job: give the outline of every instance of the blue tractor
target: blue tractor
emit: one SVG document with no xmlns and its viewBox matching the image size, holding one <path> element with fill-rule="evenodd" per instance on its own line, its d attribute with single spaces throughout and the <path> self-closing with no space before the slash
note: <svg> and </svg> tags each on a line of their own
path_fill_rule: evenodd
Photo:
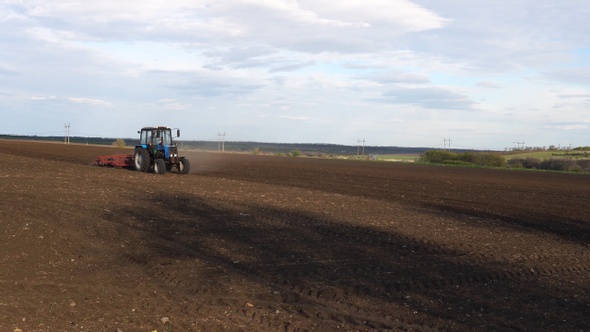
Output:
<svg viewBox="0 0 590 332">
<path fill-rule="evenodd" d="M 139 144 L 135 146 L 134 157 L 134 166 L 137 171 L 145 172 L 152 171 L 158 174 L 163 174 L 167 171 L 171 171 L 174 167 L 180 174 L 188 174 L 190 170 L 190 164 L 189 160 L 178 155 L 178 148 L 172 137 L 172 129 L 164 126 L 159 126 L 155 127 L 143 127 L 138 133 L 140 136 Z M 180 130 L 176 128 L 176 137 L 180 137 Z"/>
</svg>

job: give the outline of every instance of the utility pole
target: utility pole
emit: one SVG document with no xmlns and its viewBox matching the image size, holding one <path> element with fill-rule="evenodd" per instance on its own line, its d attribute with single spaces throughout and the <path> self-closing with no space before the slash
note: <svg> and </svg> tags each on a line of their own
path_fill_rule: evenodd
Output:
<svg viewBox="0 0 590 332">
<path fill-rule="evenodd" d="M 448 143 L 448 149 L 450 152 L 451 146 L 451 140 L 450 138 L 448 139 L 443 138 L 443 150 L 447 150 L 447 141 Z"/>
<path fill-rule="evenodd" d="M 70 123 L 65 124 L 64 122 L 64 144 L 70 144 Z"/>
<path fill-rule="evenodd" d="M 365 139 L 363 139 L 362 154 L 362 156 L 364 156 L 365 146 Z"/>
<path fill-rule="evenodd" d="M 361 141 L 363 143 L 362 148 L 362 155 L 364 156 L 365 143 L 365 139 L 362 140 L 358 139 L 357 140 L 357 144 L 358 142 L 357 149 L 357 155 L 361 155 L 360 149 L 361 145 L 360 146 Z"/>
<path fill-rule="evenodd" d="M 218 151 L 224 152 L 224 146 L 226 133 L 224 131 L 223 133 L 219 132 L 218 133 Z"/>
</svg>

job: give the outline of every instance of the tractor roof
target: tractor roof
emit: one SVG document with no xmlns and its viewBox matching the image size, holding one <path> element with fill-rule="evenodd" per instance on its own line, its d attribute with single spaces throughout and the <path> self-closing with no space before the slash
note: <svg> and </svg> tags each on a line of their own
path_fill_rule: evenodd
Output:
<svg viewBox="0 0 590 332">
<path fill-rule="evenodd" d="M 155 126 L 153 127 L 144 127 L 141 129 L 142 131 L 147 130 L 166 130 L 170 129 L 169 127 L 165 126 Z"/>
</svg>

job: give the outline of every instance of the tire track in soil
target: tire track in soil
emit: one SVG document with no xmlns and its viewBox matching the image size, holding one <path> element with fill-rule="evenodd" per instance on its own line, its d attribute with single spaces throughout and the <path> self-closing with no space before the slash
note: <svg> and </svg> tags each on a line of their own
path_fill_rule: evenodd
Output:
<svg viewBox="0 0 590 332">
<path fill-rule="evenodd" d="M 300 226 L 306 226 L 312 228 L 317 232 L 329 238 L 345 239 L 353 243 L 369 244 L 392 249 L 397 251 L 401 249 L 408 251 L 420 250 L 430 254 L 449 256 L 461 256 L 469 260 L 470 264 L 481 265 L 499 257 L 495 251 L 493 255 L 480 254 L 464 254 L 474 248 L 468 245 L 459 245 L 452 249 L 437 246 L 433 242 L 425 240 L 396 235 L 397 239 L 393 239 L 387 233 L 377 230 L 341 224 L 331 221 L 310 218 L 296 224 Z M 546 275 L 548 276 L 574 274 L 582 274 L 590 271 L 590 264 L 573 266 L 567 262 L 564 266 L 544 266 L 538 264 L 538 260 L 546 259 L 555 256 L 555 251 L 551 254 L 536 252 L 534 256 L 527 259 L 528 265 L 522 265 L 523 269 L 468 275 L 471 270 L 459 271 L 460 276 L 438 280 L 417 280 L 407 283 L 396 283 L 385 289 L 393 287 L 396 291 L 435 288 L 457 285 L 505 280 L 526 279 L 536 276 Z M 367 266 L 363 264 L 355 268 L 346 268 L 346 272 L 356 275 L 360 272 L 371 273 L 377 273 L 383 270 L 393 270 L 394 266 Z M 418 262 L 413 265 L 421 269 L 431 268 L 430 263 L 422 263 Z M 578 255 L 583 256 L 585 252 L 577 252 Z"/>
</svg>

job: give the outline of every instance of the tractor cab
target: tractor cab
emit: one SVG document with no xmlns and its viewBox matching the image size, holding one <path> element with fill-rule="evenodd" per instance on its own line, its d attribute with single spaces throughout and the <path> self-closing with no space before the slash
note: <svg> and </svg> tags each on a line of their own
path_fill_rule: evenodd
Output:
<svg viewBox="0 0 590 332">
<path fill-rule="evenodd" d="M 140 140 L 139 144 L 145 147 L 145 146 L 152 145 L 171 146 L 173 145 L 173 141 L 171 129 L 167 127 L 146 127 L 137 132 L 140 134 Z M 178 128 L 175 136 L 180 137 L 180 131 Z"/>
</svg>

